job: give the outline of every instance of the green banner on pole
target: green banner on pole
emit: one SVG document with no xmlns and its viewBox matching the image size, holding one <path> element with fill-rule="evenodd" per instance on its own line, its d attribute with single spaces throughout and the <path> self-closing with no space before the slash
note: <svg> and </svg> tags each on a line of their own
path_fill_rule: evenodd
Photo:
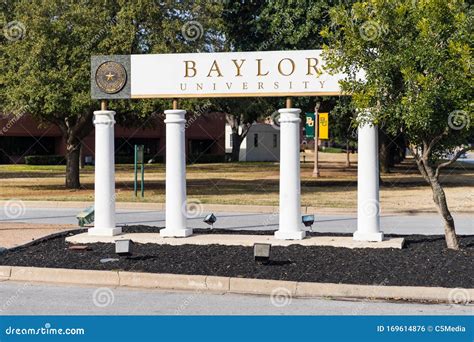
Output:
<svg viewBox="0 0 474 342">
<path fill-rule="evenodd" d="M 315 134 L 315 113 L 306 113 L 305 133 L 305 136 L 308 138 L 314 138 Z"/>
<path fill-rule="evenodd" d="M 138 187 L 138 176 L 137 178 L 138 170 L 138 164 L 140 164 L 141 170 L 141 180 L 140 184 L 141 188 L 141 197 L 144 197 L 144 145 L 135 145 L 134 148 L 134 193 L 135 197 L 137 197 Z"/>
</svg>

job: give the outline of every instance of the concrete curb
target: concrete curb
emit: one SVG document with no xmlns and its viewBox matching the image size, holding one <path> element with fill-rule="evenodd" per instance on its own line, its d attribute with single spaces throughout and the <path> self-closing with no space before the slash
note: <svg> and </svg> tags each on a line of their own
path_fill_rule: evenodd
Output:
<svg viewBox="0 0 474 342">
<path fill-rule="evenodd" d="M 276 213 L 280 210 L 278 206 L 241 205 L 223 204 L 212 204 L 202 203 L 203 211 L 237 212 L 260 213 Z M 85 208 L 93 205 L 93 202 L 77 201 L 23 201 L 24 207 L 37 208 Z M 164 211 L 165 207 L 165 203 L 137 202 L 116 202 L 116 209 L 127 209 Z M 313 207 L 304 206 L 300 208 L 302 213 L 325 214 L 357 214 L 357 208 L 335 208 Z M 384 209 L 382 213 L 387 214 L 414 215 L 432 214 L 436 214 L 436 210 L 426 210 L 413 212 L 413 210 L 396 210 Z M 458 213 L 463 214 L 470 213 L 467 211 L 459 211 Z M 0 200 L 0 206 L 7 202 L 4 200 Z"/>
<path fill-rule="evenodd" d="M 474 289 L 468 289 L 433 287 L 365 285 L 350 284 L 314 283 L 276 280 L 224 277 L 220 276 L 142 273 L 138 272 L 85 270 L 12 266 L 0 266 L 0 281 L 43 282 L 57 284 L 92 285 L 99 286 L 124 287 L 202 292 L 236 293 L 240 294 L 269 295 L 273 297 L 307 297 L 346 298 L 421 301 L 444 303 L 450 303 L 456 296 L 454 292 L 461 292 L 468 303 L 474 303 Z"/>
<path fill-rule="evenodd" d="M 11 267 L 11 272 L 9 280 L 13 281 L 34 282 L 43 282 L 60 283 L 86 285 L 115 286 L 120 286 L 118 271 L 79 270 L 53 268 L 21 267 Z"/>
</svg>

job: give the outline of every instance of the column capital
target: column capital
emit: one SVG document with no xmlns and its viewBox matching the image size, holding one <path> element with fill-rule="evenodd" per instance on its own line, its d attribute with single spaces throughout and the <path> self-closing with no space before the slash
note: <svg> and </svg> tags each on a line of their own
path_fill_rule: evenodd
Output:
<svg viewBox="0 0 474 342">
<path fill-rule="evenodd" d="M 362 109 L 357 111 L 357 117 L 358 125 L 359 127 L 363 127 L 367 125 L 372 126 L 376 126 L 378 125 L 374 124 L 374 117 L 373 112 L 369 109 Z"/>
<path fill-rule="evenodd" d="M 186 122 L 185 118 L 186 110 L 178 109 L 173 109 L 169 110 L 165 110 L 164 112 L 167 118 L 163 121 L 167 124 L 172 123 L 178 123 L 178 124 Z"/>
<path fill-rule="evenodd" d="M 114 117 L 116 113 L 115 111 L 105 110 L 106 111 L 99 110 L 101 111 L 94 111 L 94 117 L 93 121 L 94 125 L 101 124 L 107 125 L 111 125 L 115 124 L 115 120 Z"/>
<path fill-rule="evenodd" d="M 297 108 L 284 108 L 277 110 L 280 114 L 279 121 L 280 123 L 284 122 L 293 123 L 297 123 L 301 122 L 299 115 L 301 113 L 301 109 Z"/>
<path fill-rule="evenodd" d="M 281 114 L 285 113 L 292 114 L 300 115 L 299 114 L 301 113 L 301 109 L 297 108 L 282 108 L 277 111 Z"/>
</svg>

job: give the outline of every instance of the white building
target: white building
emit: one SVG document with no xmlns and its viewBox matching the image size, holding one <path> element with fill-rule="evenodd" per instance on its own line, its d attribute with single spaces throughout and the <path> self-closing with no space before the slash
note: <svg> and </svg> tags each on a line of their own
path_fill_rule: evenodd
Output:
<svg viewBox="0 0 474 342">
<path fill-rule="evenodd" d="M 280 157 L 280 130 L 269 124 L 255 123 L 250 127 L 248 134 L 241 143 L 239 161 L 279 161 Z M 232 151 L 232 131 L 230 125 L 226 125 L 226 135 L 225 142 L 226 154 L 230 154 Z"/>
</svg>

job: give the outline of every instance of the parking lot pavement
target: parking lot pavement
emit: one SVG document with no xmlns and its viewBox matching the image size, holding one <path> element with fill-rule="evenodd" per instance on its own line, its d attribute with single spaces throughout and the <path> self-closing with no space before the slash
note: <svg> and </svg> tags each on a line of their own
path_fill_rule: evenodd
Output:
<svg viewBox="0 0 474 342">
<path fill-rule="evenodd" d="M 148 290 L 120 288 L 65 286 L 24 283 L 5 281 L 0 283 L 0 308 L 1 314 L 6 315 L 20 314 L 25 315 L 472 315 L 474 311 L 474 305 L 427 304 L 375 301 L 348 301 L 308 298 L 293 298 L 289 297 L 273 299 L 268 296 L 242 295 L 232 294 L 215 294 L 191 292 L 173 292 L 158 290 Z"/>
<path fill-rule="evenodd" d="M 395 214 L 381 215 L 381 229 L 387 234 L 444 234 L 443 224 L 439 215 L 435 213 L 407 215 Z M 27 207 L 20 215 L 12 218 L 7 216 L 4 211 L 0 211 L 0 223 L 16 222 L 50 224 L 66 224 L 77 225 L 76 214 L 85 208 L 37 208 Z M 253 213 L 215 212 L 217 220 L 213 228 L 260 230 L 274 230 L 278 228 L 278 214 L 264 213 Z M 119 209 L 116 216 L 117 225 L 147 225 L 163 227 L 165 223 L 165 213 L 161 211 L 129 209 Z M 355 214 L 340 215 L 332 214 L 317 214 L 315 218 L 314 231 L 325 232 L 351 233 L 356 230 L 357 220 Z M 474 221 L 471 214 L 453 214 L 458 234 L 474 234 Z M 202 212 L 199 216 L 187 219 L 190 228 L 208 228 L 209 226 L 202 221 L 208 212 Z"/>
</svg>

